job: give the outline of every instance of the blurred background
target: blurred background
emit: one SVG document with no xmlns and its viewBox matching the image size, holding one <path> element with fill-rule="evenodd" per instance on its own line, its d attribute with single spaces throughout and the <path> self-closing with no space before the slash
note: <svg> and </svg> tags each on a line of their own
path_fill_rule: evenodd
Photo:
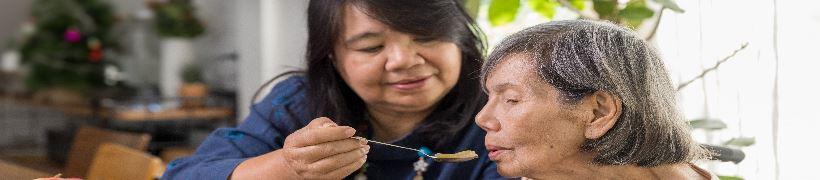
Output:
<svg viewBox="0 0 820 180">
<path fill-rule="evenodd" d="M 93 167 L 112 159 L 102 152 L 133 152 L 140 170 L 149 177 L 159 177 L 164 163 L 191 153 L 214 128 L 237 125 L 246 116 L 256 90 L 267 93 L 266 81 L 283 72 L 302 68 L 306 43 L 306 11 L 308 0 L 251 0 L 229 1 L 207 0 L 23 0 L 18 1 L 0 1 L 0 157 L 0 168 L 14 173 L 0 172 L 0 179 L 43 177 L 61 173 L 74 177 L 87 177 L 116 169 Z M 811 171 L 820 158 L 815 155 L 820 117 L 816 112 L 820 98 L 816 96 L 820 45 L 820 1 L 730 0 L 464 0 L 462 4 L 476 18 L 491 48 L 505 36 L 530 26 L 548 21 L 580 18 L 611 21 L 634 29 L 661 53 L 678 89 L 679 106 L 692 127 L 697 141 L 727 150 L 720 159 L 697 163 L 725 179 L 818 179 L 820 175 Z M 106 143 L 123 145 L 120 149 Z"/>
</svg>

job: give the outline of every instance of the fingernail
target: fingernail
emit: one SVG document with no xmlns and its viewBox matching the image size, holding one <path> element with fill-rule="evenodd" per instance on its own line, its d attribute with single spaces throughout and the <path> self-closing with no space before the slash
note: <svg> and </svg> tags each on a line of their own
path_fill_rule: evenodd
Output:
<svg viewBox="0 0 820 180">
<path fill-rule="evenodd" d="M 351 136 L 355 135 L 356 130 L 352 128 L 348 128 L 345 132 L 347 136 Z"/>
<path fill-rule="evenodd" d="M 325 123 L 327 124 L 323 124 L 322 127 L 331 127 L 336 126 L 332 123 Z"/>
<path fill-rule="evenodd" d="M 369 153 L 370 147 L 371 146 L 364 146 L 362 149 L 365 154 Z"/>
<path fill-rule="evenodd" d="M 357 138 L 359 141 L 361 145 L 367 145 L 368 143 L 366 139 L 362 138 Z"/>
</svg>

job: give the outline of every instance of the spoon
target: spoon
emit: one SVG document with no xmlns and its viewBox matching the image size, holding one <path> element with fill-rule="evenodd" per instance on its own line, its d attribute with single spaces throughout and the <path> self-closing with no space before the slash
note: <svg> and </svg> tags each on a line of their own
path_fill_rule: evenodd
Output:
<svg viewBox="0 0 820 180">
<path fill-rule="evenodd" d="M 471 150 L 467 150 L 452 154 L 437 153 L 433 155 L 428 154 L 424 151 L 417 149 L 401 146 L 391 144 L 372 140 L 367 139 L 362 137 L 355 136 L 350 138 L 356 139 L 363 140 L 374 143 L 388 146 L 410 150 L 418 152 L 438 162 L 462 162 L 471 160 L 477 158 L 477 154 Z"/>
</svg>

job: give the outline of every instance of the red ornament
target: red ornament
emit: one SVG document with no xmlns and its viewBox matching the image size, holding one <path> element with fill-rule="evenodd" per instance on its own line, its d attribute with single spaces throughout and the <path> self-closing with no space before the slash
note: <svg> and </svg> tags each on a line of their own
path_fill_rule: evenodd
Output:
<svg viewBox="0 0 820 180">
<path fill-rule="evenodd" d="M 100 49 L 93 49 L 89 52 L 88 57 L 89 61 L 95 63 L 100 62 L 104 56 L 103 51 Z"/>
</svg>

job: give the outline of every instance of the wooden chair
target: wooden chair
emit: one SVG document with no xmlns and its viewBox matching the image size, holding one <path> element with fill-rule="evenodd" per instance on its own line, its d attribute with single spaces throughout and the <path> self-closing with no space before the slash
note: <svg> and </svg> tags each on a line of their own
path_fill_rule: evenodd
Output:
<svg viewBox="0 0 820 180">
<path fill-rule="evenodd" d="M 124 132 L 109 130 L 88 126 L 83 126 L 78 129 L 69 152 L 64 171 L 64 177 L 84 177 L 88 172 L 89 167 L 99 146 L 104 143 L 114 143 L 142 151 L 146 151 L 151 138 L 149 134 Z"/>
<path fill-rule="evenodd" d="M 166 148 L 160 153 L 160 157 L 163 161 L 163 162 L 167 164 L 176 159 L 192 155 L 195 151 L 197 149 L 189 147 L 177 146 L 179 147 L 170 147 Z"/>
<path fill-rule="evenodd" d="M 100 146 L 90 167 L 87 179 L 90 180 L 152 180 L 161 176 L 164 170 L 163 162 L 160 158 L 136 149 L 131 148 L 117 144 L 109 143 L 105 143 Z"/>
</svg>

